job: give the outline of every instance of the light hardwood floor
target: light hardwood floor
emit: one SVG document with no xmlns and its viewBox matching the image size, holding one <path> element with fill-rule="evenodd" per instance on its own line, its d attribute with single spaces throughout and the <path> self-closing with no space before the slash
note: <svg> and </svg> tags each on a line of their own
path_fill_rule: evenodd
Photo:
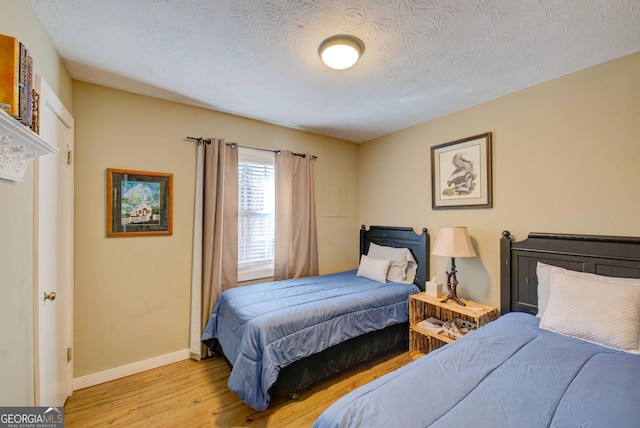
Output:
<svg viewBox="0 0 640 428">
<path fill-rule="evenodd" d="M 187 360 L 103 384 L 75 391 L 65 404 L 65 427 L 190 427 L 310 427 L 318 416 L 337 399 L 350 391 L 406 364 L 411 361 L 407 350 L 396 350 L 319 383 L 301 393 L 297 402 L 283 397 L 274 400 L 266 411 L 258 412 L 246 405 L 233 393 L 226 386 L 230 370 L 221 357 L 213 357 L 199 362 Z"/>
</svg>

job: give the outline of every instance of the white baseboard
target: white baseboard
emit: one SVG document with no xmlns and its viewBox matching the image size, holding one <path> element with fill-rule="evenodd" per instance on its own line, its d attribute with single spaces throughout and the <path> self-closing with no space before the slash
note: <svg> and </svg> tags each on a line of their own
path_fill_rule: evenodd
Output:
<svg viewBox="0 0 640 428">
<path fill-rule="evenodd" d="M 155 357 L 145 360 L 103 371 L 79 377 L 73 379 L 73 391 L 78 390 L 117 379 L 138 373 L 191 358 L 189 349 L 183 350 Z"/>
</svg>

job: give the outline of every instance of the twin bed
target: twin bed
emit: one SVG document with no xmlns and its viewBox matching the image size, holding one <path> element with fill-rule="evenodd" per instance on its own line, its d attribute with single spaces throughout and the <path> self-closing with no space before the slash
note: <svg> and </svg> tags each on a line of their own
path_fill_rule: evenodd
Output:
<svg viewBox="0 0 640 428">
<path fill-rule="evenodd" d="M 640 422 L 640 356 L 638 352 L 640 317 L 640 246 L 640 239 L 632 238 L 574 235 L 530 234 L 527 240 L 516 242 L 504 231 L 501 243 L 501 317 L 478 330 L 344 396 L 327 409 L 314 423 L 315 428 L 368 426 L 437 427 L 467 426 L 494 427 L 571 427 L 638 426 Z"/>
<path fill-rule="evenodd" d="M 368 231 L 363 225 L 360 231 L 360 248 L 361 262 L 360 269 L 333 274 L 239 287 L 225 291 L 216 304 L 203 335 L 203 342 L 216 353 L 221 353 L 232 367 L 228 387 L 247 404 L 257 410 L 266 410 L 273 395 L 287 394 L 294 398 L 298 391 L 321 379 L 372 358 L 399 345 L 406 345 L 408 338 L 408 296 L 423 290 L 429 270 L 429 238 L 426 228 L 418 235 L 410 228 L 372 226 Z M 379 266 L 384 257 L 387 265 Z"/>
</svg>

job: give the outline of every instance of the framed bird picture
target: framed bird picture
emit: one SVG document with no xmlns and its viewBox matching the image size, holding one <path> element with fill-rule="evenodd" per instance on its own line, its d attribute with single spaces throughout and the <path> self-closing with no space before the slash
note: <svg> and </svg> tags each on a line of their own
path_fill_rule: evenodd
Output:
<svg viewBox="0 0 640 428">
<path fill-rule="evenodd" d="M 491 132 L 481 134 L 431 147 L 432 209 L 492 208 L 492 158 L 491 154 L 492 140 Z"/>
</svg>

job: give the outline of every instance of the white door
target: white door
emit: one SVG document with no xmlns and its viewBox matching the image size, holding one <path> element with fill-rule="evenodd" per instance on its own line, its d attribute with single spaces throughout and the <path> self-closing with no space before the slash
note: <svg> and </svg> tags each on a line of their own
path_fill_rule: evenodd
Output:
<svg viewBox="0 0 640 428">
<path fill-rule="evenodd" d="M 74 190 L 72 157 L 74 141 L 74 122 L 73 118 L 44 80 L 36 76 L 36 89 L 40 94 L 40 137 L 57 148 L 59 152 L 41 157 L 37 162 L 34 205 L 35 219 L 34 237 L 35 265 L 35 297 L 37 311 L 34 322 L 36 343 L 35 350 L 35 401 L 37 406 L 62 406 L 72 391 L 73 368 L 72 357 L 73 327 L 73 259 L 74 239 L 73 218 Z"/>
</svg>

